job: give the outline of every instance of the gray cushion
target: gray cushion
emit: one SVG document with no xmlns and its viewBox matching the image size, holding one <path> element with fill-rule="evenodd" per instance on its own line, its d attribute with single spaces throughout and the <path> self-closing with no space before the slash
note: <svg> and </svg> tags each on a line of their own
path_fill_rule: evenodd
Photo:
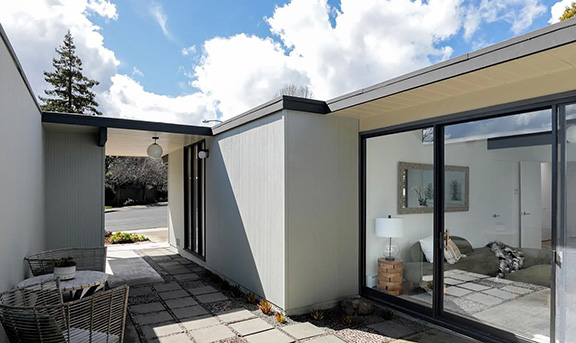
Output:
<svg viewBox="0 0 576 343">
<path fill-rule="evenodd" d="M 538 285 L 546 287 L 550 287 L 551 281 L 551 264 L 539 264 L 508 274 L 506 277 L 506 279 L 513 281 L 521 282 Z"/>
<path fill-rule="evenodd" d="M 426 258 L 422 252 L 419 241 L 418 241 L 412 245 L 409 250 L 410 262 L 427 262 Z M 474 250 L 469 242 L 465 239 L 461 237 L 457 236 L 451 236 L 451 238 L 458 247 L 461 253 L 466 255 L 473 252 Z"/>
</svg>

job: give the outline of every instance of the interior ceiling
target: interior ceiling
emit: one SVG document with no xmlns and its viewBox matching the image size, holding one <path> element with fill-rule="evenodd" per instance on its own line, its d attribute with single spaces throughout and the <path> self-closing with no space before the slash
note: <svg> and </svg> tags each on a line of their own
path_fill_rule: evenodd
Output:
<svg viewBox="0 0 576 343">
<path fill-rule="evenodd" d="M 568 91 L 576 89 L 576 43 L 574 43 L 494 66 L 416 88 L 334 112 L 336 114 L 360 119 L 360 131 L 369 130 L 450 114 Z"/>
<path fill-rule="evenodd" d="M 164 155 L 170 153 L 204 138 L 204 136 L 170 133 L 143 131 L 122 129 L 108 128 L 108 139 L 105 147 L 106 151 L 106 155 L 113 156 L 147 156 L 147 147 L 155 141 L 151 137 L 158 137 L 157 143 L 163 148 Z"/>
</svg>

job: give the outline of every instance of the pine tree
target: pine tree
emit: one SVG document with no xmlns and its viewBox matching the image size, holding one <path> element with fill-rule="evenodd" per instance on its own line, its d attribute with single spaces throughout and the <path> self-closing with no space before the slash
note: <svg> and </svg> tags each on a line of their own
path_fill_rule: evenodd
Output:
<svg viewBox="0 0 576 343">
<path fill-rule="evenodd" d="M 75 53 L 75 47 L 72 36 L 69 30 L 64 38 L 63 44 L 54 50 L 60 55 L 58 59 L 54 58 L 52 63 L 55 69 L 54 72 L 44 72 L 46 82 L 53 85 L 54 89 L 44 91 L 48 97 L 39 97 L 44 103 L 41 107 L 43 111 L 48 111 L 70 113 L 77 113 L 97 115 L 103 114 L 97 110 L 98 104 L 95 100 L 95 95 L 90 89 L 100 83 L 94 80 L 89 79 L 82 74 L 82 61 Z"/>
</svg>

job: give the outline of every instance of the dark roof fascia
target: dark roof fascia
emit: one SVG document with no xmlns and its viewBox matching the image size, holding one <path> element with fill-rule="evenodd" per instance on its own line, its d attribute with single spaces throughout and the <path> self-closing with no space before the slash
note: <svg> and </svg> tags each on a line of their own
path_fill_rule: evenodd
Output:
<svg viewBox="0 0 576 343">
<path fill-rule="evenodd" d="M 206 136 L 213 136 L 212 131 L 210 127 L 177 124 L 154 122 L 117 118 L 76 114 L 48 112 L 42 112 L 42 122 L 49 123 L 63 124 L 84 126 L 99 127 L 133 130 L 183 134 Z"/>
<path fill-rule="evenodd" d="M 568 20 L 552 25 L 458 57 L 406 74 L 372 86 L 331 99 L 326 102 L 332 112 L 337 111 L 381 98 L 413 89 L 468 73 L 517 59 L 572 43 L 576 41 L 576 17 Z"/>
<path fill-rule="evenodd" d="M 13 61 L 33 101 L 39 112 L 41 112 L 41 109 L 37 101 L 36 95 L 35 95 L 25 74 L 22 67 L 12 46 L 5 31 L 0 22 L 0 36 L 6 46 Z"/>
<path fill-rule="evenodd" d="M 330 113 L 328 106 L 324 101 L 288 96 L 284 95 L 267 102 L 250 110 L 212 127 L 214 135 L 220 134 L 258 119 L 283 110 L 290 110 L 299 111 L 317 114 L 325 114 Z"/>
</svg>

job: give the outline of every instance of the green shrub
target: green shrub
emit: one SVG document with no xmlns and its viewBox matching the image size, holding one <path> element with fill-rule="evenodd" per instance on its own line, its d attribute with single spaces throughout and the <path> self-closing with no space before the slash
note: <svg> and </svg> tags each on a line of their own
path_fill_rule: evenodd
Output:
<svg viewBox="0 0 576 343">
<path fill-rule="evenodd" d="M 385 320 L 391 320 L 394 316 L 394 312 L 388 309 L 386 309 L 382 311 L 381 317 Z"/>
<path fill-rule="evenodd" d="M 128 232 L 122 232 L 118 231 L 109 237 L 109 242 L 112 244 L 128 243 L 132 243 L 150 240 L 146 237 L 141 235 L 126 233 Z"/>
</svg>

